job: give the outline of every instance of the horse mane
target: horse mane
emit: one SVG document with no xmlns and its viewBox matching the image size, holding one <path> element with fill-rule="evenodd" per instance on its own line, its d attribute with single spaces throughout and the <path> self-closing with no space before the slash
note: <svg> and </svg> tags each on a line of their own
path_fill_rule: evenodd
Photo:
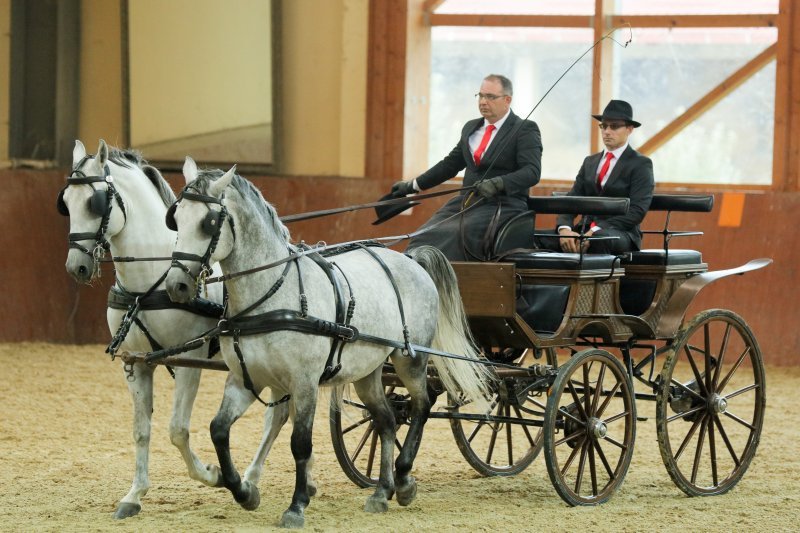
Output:
<svg viewBox="0 0 800 533">
<path fill-rule="evenodd" d="M 266 200 L 258 189 L 248 180 L 235 173 L 231 185 L 240 195 L 244 199 L 253 205 L 260 215 L 271 223 L 275 232 L 283 238 L 286 242 L 290 242 L 290 234 L 288 229 L 280 220 L 274 207 Z M 224 175 L 224 171 L 217 169 L 199 169 L 197 179 L 191 183 L 192 187 L 204 194 L 208 194 L 208 188 L 211 182 L 215 181 Z"/>
<path fill-rule="evenodd" d="M 137 167 L 141 170 L 156 189 L 165 206 L 170 207 L 176 200 L 175 195 L 171 188 L 159 171 L 145 160 L 139 151 L 131 149 L 122 149 L 109 145 L 109 160 L 120 166 L 127 168 L 132 168 Z"/>
</svg>

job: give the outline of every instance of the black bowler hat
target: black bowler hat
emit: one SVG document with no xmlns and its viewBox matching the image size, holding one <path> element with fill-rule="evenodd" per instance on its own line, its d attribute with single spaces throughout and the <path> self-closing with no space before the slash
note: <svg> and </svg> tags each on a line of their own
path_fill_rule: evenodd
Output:
<svg viewBox="0 0 800 533">
<path fill-rule="evenodd" d="M 613 119 L 622 120 L 636 128 L 642 125 L 638 122 L 633 120 L 632 115 L 632 108 L 629 103 L 621 100 L 611 100 L 608 104 L 601 115 L 592 115 L 596 120 L 601 121 L 611 120 Z"/>
<path fill-rule="evenodd" d="M 379 225 L 406 210 L 421 203 L 410 199 L 406 202 L 400 202 L 393 204 L 377 206 L 374 207 L 377 218 L 372 224 L 375 225 Z M 390 193 L 380 198 L 380 202 L 395 199 L 391 193 Z"/>
</svg>

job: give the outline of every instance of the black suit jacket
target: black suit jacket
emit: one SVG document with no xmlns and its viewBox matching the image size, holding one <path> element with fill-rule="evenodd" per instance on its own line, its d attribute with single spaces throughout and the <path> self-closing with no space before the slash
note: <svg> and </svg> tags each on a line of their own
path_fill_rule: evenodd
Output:
<svg viewBox="0 0 800 533">
<path fill-rule="evenodd" d="M 539 128 L 535 122 L 520 119 L 512 110 L 481 159 L 480 165 L 475 165 L 469 146 L 469 137 L 483 124 L 484 118 L 475 119 L 466 123 L 462 130 L 459 142 L 447 156 L 416 179 L 421 190 L 428 189 L 456 176 L 461 170 L 466 169 L 463 182 L 464 186 L 472 185 L 485 176 L 486 179 L 501 176 L 505 187 L 504 196 L 516 196 L 524 200 L 528 195 L 528 190 L 539 181 L 541 170 L 542 143 Z"/>
<path fill-rule="evenodd" d="M 642 235 L 640 229 L 640 224 L 649 209 L 654 189 L 654 181 L 652 161 L 647 157 L 639 153 L 629 145 L 623 152 L 613 169 L 602 191 L 598 191 L 596 184 L 596 173 L 604 152 L 596 153 L 585 158 L 568 196 L 593 196 L 630 198 L 630 207 L 628 213 L 624 215 L 603 217 L 587 217 L 585 221 L 587 230 L 589 222 L 593 221 L 602 228 L 613 228 L 628 234 L 638 250 L 641 248 Z M 560 215 L 557 220 L 557 226 L 567 226 L 574 227 L 575 217 L 571 215 Z"/>
<path fill-rule="evenodd" d="M 491 252 L 488 248 L 487 230 L 496 218 L 497 227 L 518 213 L 527 211 L 527 199 L 530 188 L 540 180 L 542 145 L 539 129 L 535 122 L 521 119 L 511 112 L 481 159 L 481 164 L 476 166 L 469 148 L 469 138 L 483 123 L 483 118 L 470 120 L 462 129 L 459 141 L 452 151 L 442 160 L 417 178 L 417 184 L 423 190 L 436 186 L 453 177 L 465 168 L 464 186 L 473 185 L 482 178 L 502 177 L 505 190 L 493 198 L 469 209 L 463 216 L 455 216 L 461 209 L 469 196 L 464 191 L 452 198 L 439 209 L 424 226 L 427 230 L 409 241 L 408 250 L 423 245 L 431 245 L 441 250 L 449 260 L 471 260 L 487 258 Z"/>
</svg>

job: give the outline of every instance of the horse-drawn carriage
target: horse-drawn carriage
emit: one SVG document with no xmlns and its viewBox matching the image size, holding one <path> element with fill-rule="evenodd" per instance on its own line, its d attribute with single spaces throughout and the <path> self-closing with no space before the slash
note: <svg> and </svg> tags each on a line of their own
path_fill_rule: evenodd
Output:
<svg viewBox="0 0 800 533">
<path fill-rule="evenodd" d="M 117 165 L 102 142 L 96 160 L 77 145 L 73 173 L 59 199 L 59 211 L 71 215 L 69 270 L 79 281 L 91 281 L 102 248 L 110 248 L 116 263 L 118 284 L 130 298 L 127 311 L 109 305 L 109 327 L 116 333 L 112 352 L 121 349 L 136 410 L 137 470 L 133 486 L 118 508 L 117 517 L 136 515 L 147 486 L 147 446 L 153 362 L 187 370 L 177 375 L 172 437 L 182 451 L 191 476 L 210 486 L 226 486 L 242 506 L 252 510 L 260 504 L 257 485 L 265 457 L 287 417 L 293 416 L 292 452 L 299 468 L 293 499 L 280 524 L 291 527 L 303 525 L 303 510 L 316 490 L 311 473 L 310 433 L 320 380 L 337 388 L 354 381 L 360 399 L 345 398 L 330 410 L 334 448 L 344 471 L 357 485 L 376 487 L 365 508 L 382 512 L 393 494 L 402 506 L 413 501 L 417 486 L 410 472 L 426 418 L 447 418 L 463 456 L 482 475 L 512 475 L 525 469 L 544 448 L 549 475 L 560 496 L 572 506 L 606 502 L 622 483 L 631 460 L 637 419 L 635 399 L 655 400 L 659 447 L 672 480 L 689 495 L 719 494 L 731 489 L 745 473 L 759 442 L 765 402 L 764 371 L 759 347 L 744 320 L 728 310 L 710 310 L 686 321 L 683 316 L 696 293 L 713 280 L 767 266 L 771 260 L 756 260 L 735 269 L 709 272 L 698 251 L 669 249 L 670 238 L 684 233 L 663 229 L 663 248 L 618 256 L 549 253 L 533 250 L 535 213 L 609 214 L 627 210 L 627 200 L 531 197 L 530 210 L 500 229 L 495 246 L 498 262 L 448 264 L 435 249 L 410 257 L 363 242 L 313 248 L 290 244 L 288 231 L 254 186 L 231 171 L 200 173 L 191 159 L 183 169 L 188 181 L 174 209 L 166 210 L 175 199 L 158 173 L 135 159 Z M 211 427 L 220 466 L 202 464 L 188 446 L 188 420 L 199 377 L 196 368 L 230 369 L 222 406 Z M 268 387 L 271 395 L 262 444 L 242 480 L 231 461 L 228 439 L 230 426 Z M 215 305 L 191 306 L 218 259 L 228 293 L 226 315 L 198 324 L 197 314 L 210 314 Z M 711 197 L 655 196 L 651 211 L 710 211 Z M 143 257 L 145 248 L 172 247 L 172 268 L 162 275 L 158 256 L 136 268 L 125 267 L 125 246 Z M 205 359 L 211 340 L 220 340 L 224 361 Z M 466 321 L 484 356 L 473 352 L 465 332 Z M 178 231 L 178 240 L 157 218 L 163 215 Z M 165 305 L 164 282 L 177 307 Z M 466 310 L 466 319 L 459 312 L 457 284 Z M 392 472 L 394 442 L 402 449 Z M 430 407 L 446 391 L 442 410 Z M 190 357 L 170 355 L 190 351 Z"/>
<path fill-rule="evenodd" d="M 699 291 L 714 280 L 767 266 L 772 260 L 758 259 L 737 268 L 710 273 L 699 251 L 669 248 L 672 237 L 698 234 L 668 229 L 671 212 L 709 212 L 714 196 L 655 195 L 650 210 L 667 212 L 662 237 L 663 247 L 618 256 L 535 251 L 534 215 L 566 213 L 582 215 L 620 214 L 627 210 L 626 199 L 530 197 L 530 211 L 509 221 L 498 233 L 494 249 L 499 261 L 453 263 L 473 335 L 499 375 L 490 415 L 474 411 L 452 399 L 430 418 L 448 418 L 458 447 L 469 464 L 482 475 L 513 475 L 525 469 L 544 448 L 548 474 L 559 495 L 570 505 L 598 504 L 608 500 L 622 483 L 632 457 L 637 416 L 635 399 L 655 401 L 658 443 L 665 466 L 675 484 L 689 496 L 720 494 L 729 490 L 744 476 L 758 446 L 765 405 L 765 381 L 761 353 L 752 331 L 741 317 L 728 310 L 713 309 L 684 321 L 686 310 Z M 345 411 L 330 410 L 331 428 L 336 455 L 349 478 L 360 486 L 372 485 L 374 444 L 369 414 L 354 402 Z M 402 386 L 388 365 L 383 379 L 399 424 L 408 418 Z M 432 394 L 442 390 L 431 375 Z"/>
</svg>

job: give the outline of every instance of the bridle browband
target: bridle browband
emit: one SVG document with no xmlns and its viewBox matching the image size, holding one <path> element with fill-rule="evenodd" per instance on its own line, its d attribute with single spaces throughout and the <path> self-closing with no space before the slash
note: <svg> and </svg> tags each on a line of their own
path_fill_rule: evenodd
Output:
<svg viewBox="0 0 800 533">
<path fill-rule="evenodd" d="M 198 292 L 205 279 L 212 271 L 210 263 L 213 254 L 219 242 L 223 226 L 226 220 L 229 222 L 234 241 L 236 237 L 234 222 L 223 202 L 224 194 L 219 198 L 197 192 L 189 192 L 193 189 L 188 188 L 181 192 L 180 196 L 167 212 L 166 223 L 170 229 L 177 230 L 177 226 L 174 215 L 178 202 L 182 200 L 196 201 L 206 204 L 209 210 L 201 225 L 203 232 L 211 237 L 208 248 L 202 256 L 195 254 L 177 251 L 173 251 L 171 267 L 176 267 L 180 269 L 194 280 Z M 199 263 L 200 268 L 196 276 L 182 261 L 193 261 Z M 220 211 L 213 211 L 208 204 L 220 204 Z"/>
<path fill-rule="evenodd" d="M 95 233 L 90 232 L 68 233 L 69 249 L 77 249 L 93 258 L 95 272 L 99 272 L 99 262 L 110 248 L 106 235 L 113 205 L 115 199 L 127 223 L 127 215 L 124 203 L 114 185 L 108 164 L 103 166 L 103 175 L 86 175 L 80 168 L 88 159 L 93 159 L 92 155 L 85 155 L 76 165 L 67 178 L 67 183 L 61 190 L 57 199 L 57 211 L 64 216 L 69 216 L 69 210 L 63 198 L 66 189 L 73 185 L 89 185 L 94 191 L 89 200 L 88 210 L 101 218 L 98 229 Z M 79 243 L 85 240 L 94 240 L 94 246 L 90 249 Z M 95 183 L 106 183 L 106 190 L 96 189 L 91 185 Z"/>
</svg>

